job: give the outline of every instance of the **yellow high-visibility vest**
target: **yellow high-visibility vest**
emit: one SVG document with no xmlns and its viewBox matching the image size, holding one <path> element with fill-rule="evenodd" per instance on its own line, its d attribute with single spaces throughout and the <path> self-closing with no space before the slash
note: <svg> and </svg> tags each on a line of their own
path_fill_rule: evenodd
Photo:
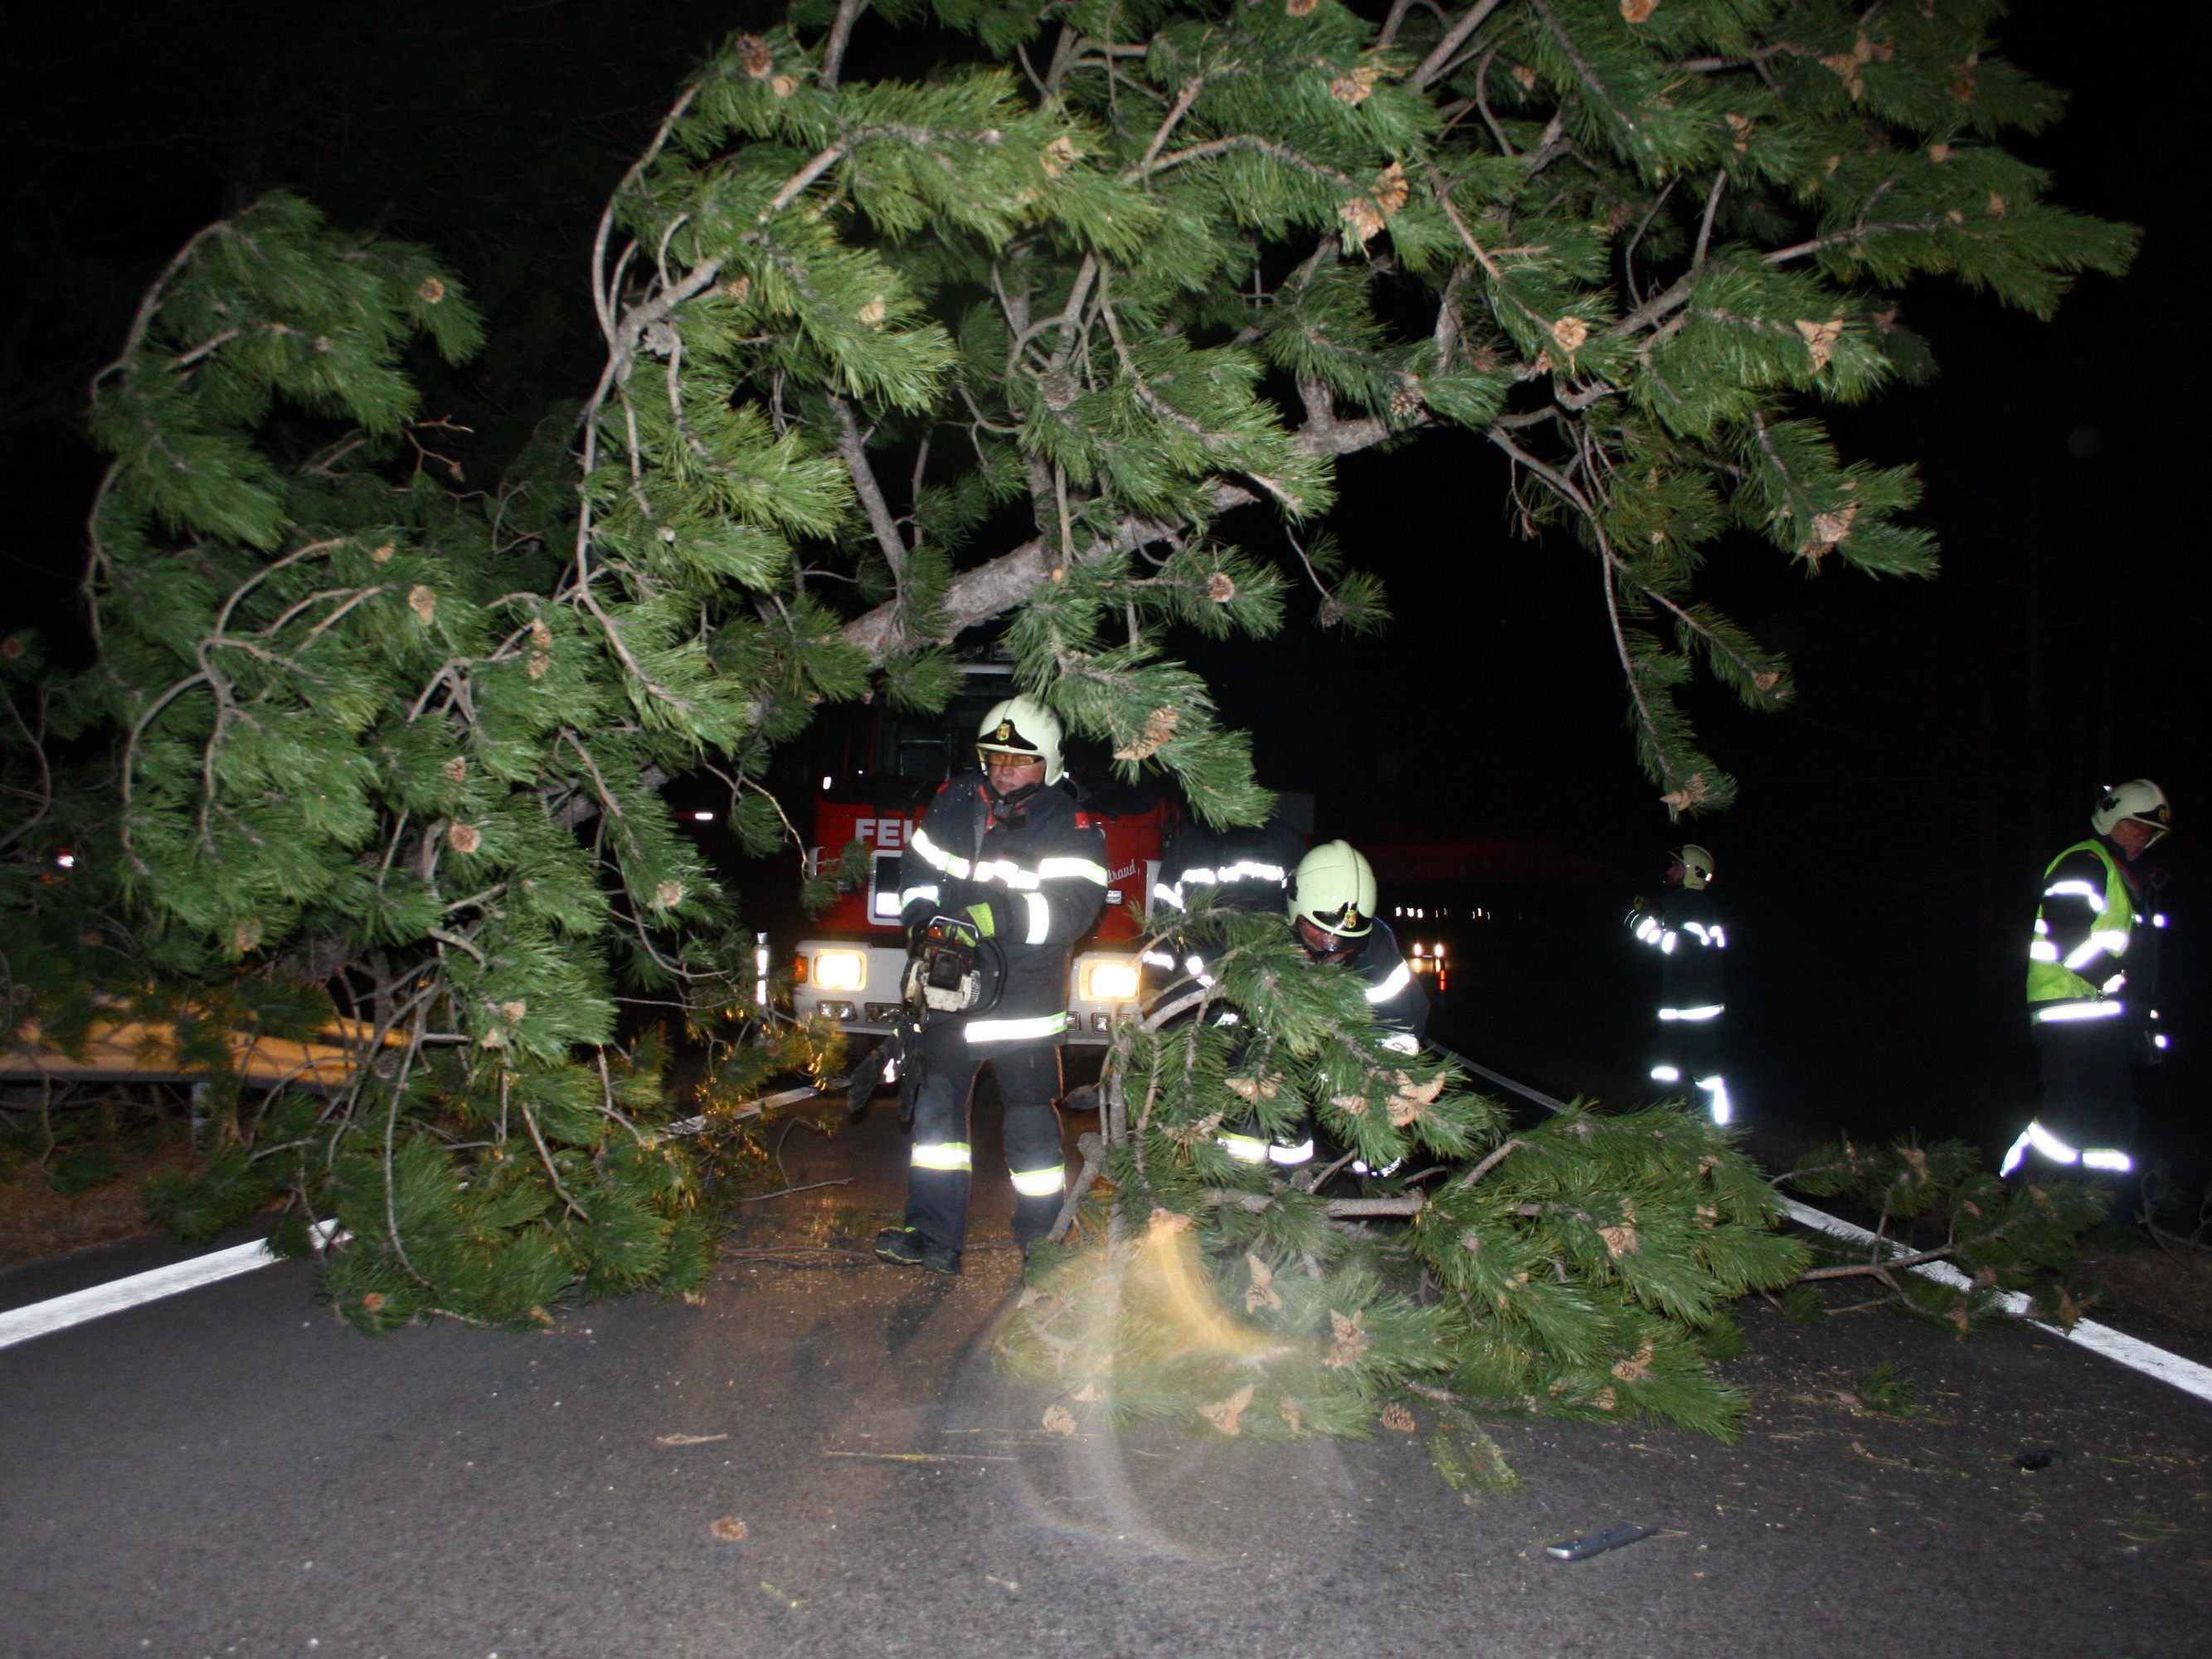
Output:
<svg viewBox="0 0 2212 1659">
<path fill-rule="evenodd" d="M 2100 840 L 2089 839 L 2066 848 L 2045 867 L 2045 888 L 2036 915 L 2027 977 L 2027 995 L 2032 1018 L 2039 1024 L 2124 1016 L 2124 969 L 2121 964 L 2135 927 L 2144 921 L 2133 902 L 2132 890 L 2110 850 Z M 2089 938 L 2062 957 L 2051 936 L 2043 907 L 2054 896 L 2085 899 L 2097 914 Z M 2094 854 L 2105 870 L 2101 893 L 2090 883 L 2051 884 L 2051 875 L 2069 859 L 2083 851 Z"/>
</svg>

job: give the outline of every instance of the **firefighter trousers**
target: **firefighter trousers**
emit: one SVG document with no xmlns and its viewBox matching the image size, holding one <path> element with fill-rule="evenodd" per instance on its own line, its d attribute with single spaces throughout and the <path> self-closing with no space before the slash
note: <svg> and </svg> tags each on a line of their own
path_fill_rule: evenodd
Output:
<svg viewBox="0 0 2212 1659">
<path fill-rule="evenodd" d="M 2077 1148 L 2109 1148 L 2131 1152 L 2138 1134 L 2139 1110 L 2130 1062 L 2142 1042 L 2136 1032 L 2113 1023 L 2081 1022 L 2071 1026 L 2046 1026 L 2039 1035 L 2042 1104 L 2037 1120 L 2063 1142 Z"/>
<path fill-rule="evenodd" d="M 1718 1019 L 1698 1021 L 1656 1020 L 1650 1079 L 1669 1089 L 1687 1089 L 1698 1079 L 1718 1071 L 1721 1044 Z"/>
<path fill-rule="evenodd" d="M 1656 1022 L 1657 1036 L 1650 1077 L 1662 1092 L 1702 1106 L 1717 1122 L 1729 1122 L 1732 1114 L 1721 1055 L 1721 1035 L 1718 1018 L 1698 1021 L 1660 1019 Z"/>
<path fill-rule="evenodd" d="M 1015 1195 L 1012 1235 L 1023 1248 L 1045 1235 L 1058 1215 L 1065 1186 L 1060 1120 L 1054 1103 L 1060 1081 L 1059 1036 L 1006 1042 L 969 1043 L 965 1018 L 939 1016 L 925 1028 L 921 1042 L 921 1075 L 915 1110 L 906 1224 L 928 1241 L 956 1249 L 963 1249 L 973 1167 L 970 1128 L 974 1083 L 984 1063 L 992 1066 L 1003 1109 L 1002 1140 Z"/>
</svg>

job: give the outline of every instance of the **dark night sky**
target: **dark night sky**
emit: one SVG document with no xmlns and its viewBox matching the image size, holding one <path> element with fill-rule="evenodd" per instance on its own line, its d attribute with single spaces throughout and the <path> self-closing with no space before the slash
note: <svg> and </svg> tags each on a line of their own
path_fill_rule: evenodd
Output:
<svg viewBox="0 0 2212 1659">
<path fill-rule="evenodd" d="M 1833 419 L 1846 453 L 1922 465 L 1947 568 L 1934 583 L 1876 582 L 1834 570 L 1812 581 L 1762 545 L 1725 547 L 1710 570 L 1714 595 L 1796 661 L 1802 696 L 1790 714 L 1754 717 L 1701 696 L 1708 747 L 1743 783 L 1742 805 L 1694 832 L 1717 849 L 1744 938 L 1764 936 L 1771 1024 L 1837 1079 L 1907 1093 L 1929 1056 L 1965 1048 L 1994 1057 L 1946 1086 L 2002 1093 L 2021 1077 L 2016 959 L 2036 868 L 2081 823 L 2094 785 L 2147 773 L 2176 797 L 2175 891 L 2186 915 L 2199 825 L 2212 820 L 2193 573 L 2198 428 L 2189 364 L 2200 295 L 2191 132 L 2210 28 L 2194 8 L 2159 33 L 2083 27 L 2078 8 L 2034 5 L 2002 31 L 2010 55 L 2075 95 L 2067 118 L 2023 149 L 2052 171 L 2065 204 L 2144 227 L 2143 254 L 2125 281 L 2089 278 L 2047 326 L 1926 281 L 1907 293 L 1906 319 L 1932 338 L 1942 378 Z M 686 67 L 719 32 L 768 9 L 674 0 L 648 9 L 586 1 L 306 7 L 252 0 L 125 6 L 104 1 L 46 12 L 13 57 L 0 124 L 11 170 L 0 447 L 15 506 L 0 554 L 19 616 L 48 614 L 74 581 L 92 463 L 69 429 L 86 374 L 120 333 L 136 294 L 186 234 L 269 183 L 301 183 L 343 223 L 377 224 L 441 246 L 496 305 L 551 338 L 584 302 L 582 252 L 592 216 Z M 1320 797 L 1319 830 L 1372 842 L 1457 835 L 1548 837 L 1613 874 L 1581 900 L 1592 917 L 1648 882 L 1674 831 L 1636 770 L 1594 568 L 1571 548 L 1513 540 L 1502 509 L 1504 471 L 1472 439 L 1455 434 L 1346 461 L 1338 532 L 1350 554 L 1385 571 L 1397 623 L 1381 640 L 1346 641 L 1298 624 L 1271 646 L 1194 649 L 1231 718 L 1253 731 L 1264 779 Z M 563 291 L 511 257 L 546 224 L 574 241 Z M 454 391 L 493 428 L 522 390 L 480 379 Z M 2202 957 L 2185 947 L 2171 988 L 2202 1010 Z M 2177 1101 L 2201 1102 L 2206 1073 L 2191 1063 L 2173 1079 Z"/>
</svg>

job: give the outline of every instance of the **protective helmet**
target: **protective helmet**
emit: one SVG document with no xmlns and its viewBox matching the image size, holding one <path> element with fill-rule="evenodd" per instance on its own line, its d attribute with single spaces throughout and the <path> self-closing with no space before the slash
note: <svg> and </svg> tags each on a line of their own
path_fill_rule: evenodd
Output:
<svg viewBox="0 0 2212 1659">
<path fill-rule="evenodd" d="M 1692 890 L 1701 890 L 1714 878 L 1715 865 L 1712 854 L 1701 845 L 1690 842 L 1675 850 L 1674 860 L 1684 868 L 1683 885 Z"/>
<path fill-rule="evenodd" d="M 1345 939 L 1359 938 L 1371 932 L 1378 889 L 1370 861 L 1348 843 L 1337 839 L 1318 846 L 1304 854 L 1291 878 L 1290 909 L 1293 917 L 1306 920 L 1326 933 Z"/>
<path fill-rule="evenodd" d="M 980 753 L 1001 752 L 1044 761 L 1046 785 L 1056 784 L 1062 776 L 1062 727 L 1059 719 L 1035 697 L 1021 696 L 996 703 L 984 717 L 978 728 L 976 745 Z"/>
<path fill-rule="evenodd" d="M 2099 836 L 2108 836 L 2120 822 L 2131 819 L 2143 823 L 2161 836 L 2171 830 L 2170 805 L 2161 788 L 2150 779 L 2136 779 L 2105 790 L 2091 817 L 2092 827 Z"/>
</svg>

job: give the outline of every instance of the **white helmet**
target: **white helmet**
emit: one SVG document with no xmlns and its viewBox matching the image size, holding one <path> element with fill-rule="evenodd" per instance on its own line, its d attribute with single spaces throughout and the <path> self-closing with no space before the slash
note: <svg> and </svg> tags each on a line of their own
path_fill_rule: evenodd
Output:
<svg viewBox="0 0 2212 1659">
<path fill-rule="evenodd" d="M 1369 860 L 1347 842 L 1336 839 L 1312 848 L 1301 860 L 1291 878 L 1290 908 L 1292 917 L 1306 920 L 1326 933 L 1344 939 L 1359 938 L 1371 932 L 1377 896 L 1376 878 Z"/>
<path fill-rule="evenodd" d="M 2108 836 L 2119 822 L 2129 820 L 2139 821 L 2161 836 L 2171 830 L 2171 807 L 2161 788 L 2150 779 L 2136 779 L 2105 790 L 2091 816 L 2092 827 L 2098 835 Z"/>
<path fill-rule="evenodd" d="M 1701 890 L 1712 881 L 1715 872 L 1715 864 L 1712 854 L 1700 844 L 1690 843 L 1678 848 L 1673 856 L 1684 870 L 1683 885 L 1692 890 Z"/>
<path fill-rule="evenodd" d="M 978 728 L 976 745 L 981 752 L 1002 752 L 1044 761 L 1046 785 L 1056 784 L 1062 776 L 1062 727 L 1059 719 L 1038 700 L 1024 695 L 997 702 L 985 715 Z"/>
</svg>

